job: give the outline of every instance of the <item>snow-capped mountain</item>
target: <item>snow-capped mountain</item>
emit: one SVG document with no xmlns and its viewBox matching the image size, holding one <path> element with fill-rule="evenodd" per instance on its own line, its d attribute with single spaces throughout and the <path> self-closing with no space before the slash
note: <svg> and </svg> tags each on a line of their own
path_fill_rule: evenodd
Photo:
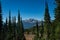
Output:
<svg viewBox="0 0 60 40">
<path fill-rule="evenodd" d="M 35 19 L 25 19 L 27 20 L 23 20 L 23 22 L 24 28 L 28 28 L 32 27 L 36 25 L 36 21 L 38 21 L 39 26 L 40 25 L 40 21 L 39 21 Z"/>
</svg>

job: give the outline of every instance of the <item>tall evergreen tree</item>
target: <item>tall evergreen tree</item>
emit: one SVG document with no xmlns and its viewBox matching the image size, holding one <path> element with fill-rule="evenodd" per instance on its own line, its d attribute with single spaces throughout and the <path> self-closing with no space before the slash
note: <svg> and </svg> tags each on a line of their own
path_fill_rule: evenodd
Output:
<svg viewBox="0 0 60 40">
<path fill-rule="evenodd" d="M 55 29 L 56 33 L 55 31 L 56 40 L 60 40 L 60 0 L 55 0 L 57 5 L 56 4 L 57 7 L 55 9 L 55 18 L 56 30 Z"/>
<path fill-rule="evenodd" d="M 55 21 L 59 22 L 60 20 L 60 0 L 55 0 L 57 5 L 56 4 L 57 7 L 55 9 Z"/>
<path fill-rule="evenodd" d="M 11 32 L 12 31 L 11 24 L 11 11 L 9 11 L 9 31 Z"/>
<path fill-rule="evenodd" d="M 22 17 L 21 20 L 21 30 L 22 36 L 22 40 L 26 40 L 24 34 L 24 28 L 22 20 Z"/>
<path fill-rule="evenodd" d="M 43 21 L 41 21 L 40 33 L 41 35 L 41 40 L 43 40 L 43 39 L 44 27 Z"/>
<path fill-rule="evenodd" d="M 50 36 L 51 32 L 50 34 L 51 30 L 50 24 L 51 25 L 49 12 L 48 5 L 47 1 L 46 3 L 45 1 L 45 14 L 44 19 L 45 23 L 44 24 L 44 30 L 46 38 L 45 40 L 49 40 Z"/>
<path fill-rule="evenodd" d="M 9 34 L 8 40 L 12 40 L 12 28 L 11 17 L 11 11 L 9 11 L 9 18 L 8 29 L 8 36 Z"/>
<path fill-rule="evenodd" d="M 55 21 L 53 21 L 51 27 L 52 25 L 51 30 L 52 28 L 51 36 L 51 40 L 56 40 L 55 37 L 55 27 L 56 29 L 55 25 Z"/>
<path fill-rule="evenodd" d="M 21 34 L 20 29 L 21 31 L 20 26 L 20 19 L 21 21 L 20 16 L 20 11 L 18 9 L 18 25 L 17 23 L 18 27 L 18 31 L 17 29 L 18 35 L 18 36 L 17 40 L 21 40 L 21 37 L 20 34 L 21 36 L 20 32 Z"/>
<path fill-rule="evenodd" d="M 6 17 L 5 27 L 5 31 L 8 32 L 8 21 Z"/>
<path fill-rule="evenodd" d="M 23 25 L 20 15 L 20 11 L 18 9 L 18 39 L 16 40 L 25 40 L 24 37 L 24 32 Z"/>
<path fill-rule="evenodd" d="M 1 4 L 1 0 L 0 1 L 0 40 L 2 40 L 2 28 L 3 24 L 2 19 L 2 9 Z"/>
<path fill-rule="evenodd" d="M 34 36 L 34 40 L 41 40 L 41 38 L 39 38 L 39 30 L 38 21 L 36 21 L 36 33 L 37 31 L 35 38 Z"/>
<path fill-rule="evenodd" d="M 14 16 L 12 20 L 13 21 L 12 26 L 13 36 L 13 40 L 16 40 L 16 17 Z"/>
<path fill-rule="evenodd" d="M 7 19 L 6 17 L 6 22 L 4 24 L 4 31 L 3 36 L 4 34 L 3 38 L 5 39 L 2 40 L 6 40 L 8 32 L 8 24 Z"/>
<path fill-rule="evenodd" d="M 37 32 L 37 40 L 39 40 L 39 30 L 38 21 L 36 22 Z"/>
</svg>

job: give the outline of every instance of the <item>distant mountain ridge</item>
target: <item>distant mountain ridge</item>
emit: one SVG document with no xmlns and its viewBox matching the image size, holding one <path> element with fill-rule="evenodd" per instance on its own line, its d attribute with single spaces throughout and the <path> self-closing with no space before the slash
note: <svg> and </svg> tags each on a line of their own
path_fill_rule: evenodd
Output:
<svg viewBox="0 0 60 40">
<path fill-rule="evenodd" d="M 35 19 L 26 19 L 28 20 L 23 20 L 24 29 L 25 28 L 30 28 L 36 25 L 36 21 L 38 21 L 39 26 L 40 25 L 40 21 L 39 21 Z"/>
<path fill-rule="evenodd" d="M 35 19 L 29 18 L 31 19 L 22 20 L 24 28 L 27 29 L 32 27 L 36 25 L 36 21 L 38 21 L 39 26 L 41 23 L 41 21 Z M 5 24 L 5 22 L 2 23 Z"/>
</svg>

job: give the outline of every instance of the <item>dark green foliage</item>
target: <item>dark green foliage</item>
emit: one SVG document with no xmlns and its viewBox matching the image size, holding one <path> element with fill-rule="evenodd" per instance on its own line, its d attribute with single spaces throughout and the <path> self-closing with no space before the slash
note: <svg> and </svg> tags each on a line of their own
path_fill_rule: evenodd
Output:
<svg viewBox="0 0 60 40">
<path fill-rule="evenodd" d="M 12 19 L 12 30 L 13 34 L 12 32 L 13 36 L 13 40 L 17 40 L 16 37 L 17 36 L 16 31 L 17 31 L 16 28 L 16 19 L 15 15 Z"/>
<path fill-rule="evenodd" d="M 21 28 L 20 23 L 21 23 L 20 20 L 21 19 L 20 16 L 20 11 L 18 9 L 18 25 L 17 23 L 18 27 L 17 32 L 18 32 L 18 36 L 17 40 L 21 40 L 21 31 L 20 33 L 21 30 L 20 26 Z"/>
<path fill-rule="evenodd" d="M 41 35 L 40 38 L 43 39 L 44 29 L 44 24 L 43 23 L 45 22 L 41 21 L 40 32 Z"/>
<path fill-rule="evenodd" d="M 12 28 L 11 17 L 11 11 L 9 9 L 9 17 L 8 28 L 8 39 L 6 40 L 12 40 Z"/>
<path fill-rule="evenodd" d="M 58 22 L 56 23 L 60 22 L 60 0 L 55 0 L 57 5 L 57 7 L 55 9 L 55 22 Z"/>
<path fill-rule="evenodd" d="M 8 22 L 6 17 L 5 29 L 6 32 L 8 32 Z"/>
<path fill-rule="evenodd" d="M 56 23 L 55 28 L 56 26 L 55 32 L 55 36 L 56 40 L 60 40 L 60 0 L 55 0 L 56 2 L 57 7 L 55 9 L 55 25 Z"/>
<path fill-rule="evenodd" d="M 50 36 L 51 39 L 49 40 L 55 40 L 55 24 L 54 19 L 51 26 L 51 38 Z"/>
<path fill-rule="evenodd" d="M 37 32 L 37 37 L 39 37 L 39 32 L 38 21 L 36 22 Z"/>
<path fill-rule="evenodd" d="M 24 34 L 24 29 L 22 19 L 21 17 L 21 28 L 22 26 L 21 30 L 22 36 L 22 40 L 26 40 Z"/>
<path fill-rule="evenodd" d="M 57 7 L 55 9 L 55 21 L 58 22 L 60 21 L 60 0 L 55 0 L 57 5 Z"/>
<path fill-rule="evenodd" d="M 50 16 L 48 7 L 48 3 L 46 1 L 45 9 L 45 13 L 44 17 L 45 23 L 49 24 L 48 23 L 50 24 L 51 23 L 50 20 Z"/>
<path fill-rule="evenodd" d="M 2 19 L 2 9 L 1 4 L 1 0 L 0 1 L 0 40 L 2 40 L 2 28 L 3 24 Z"/>
<path fill-rule="evenodd" d="M 26 40 L 24 35 L 24 28 L 23 27 L 22 19 L 20 18 L 20 13 L 18 12 L 18 24 L 16 24 L 16 17 L 13 17 L 11 22 L 11 12 L 9 11 L 9 22 L 7 21 L 7 18 L 6 18 L 6 22 L 4 24 L 3 30 L 2 29 L 0 30 L 2 34 L 0 34 L 0 38 L 1 40 Z M 1 30 L 2 30 L 2 31 Z"/>
<path fill-rule="evenodd" d="M 38 20 L 36 23 L 37 35 L 36 33 L 38 39 L 39 35 L 39 31 Z"/>
<path fill-rule="evenodd" d="M 56 26 L 55 35 L 56 40 L 60 40 L 60 23 Z"/>
<path fill-rule="evenodd" d="M 9 11 L 9 32 L 12 32 L 11 20 L 11 11 Z"/>
<path fill-rule="evenodd" d="M 6 17 L 6 21 L 4 25 L 4 34 L 3 32 L 4 37 L 3 35 L 4 40 L 8 40 L 5 38 L 7 38 L 8 30 L 8 24 L 7 19 Z"/>
<path fill-rule="evenodd" d="M 36 23 L 36 31 L 37 33 L 35 35 L 34 40 L 40 40 L 41 38 L 39 36 L 39 31 L 38 20 Z"/>
<path fill-rule="evenodd" d="M 44 24 L 44 28 L 45 36 L 46 36 L 45 40 L 49 40 L 50 39 L 51 29 L 51 25 L 49 12 L 48 5 L 48 3 L 46 1 L 45 13 L 44 19 L 45 23 Z"/>
<path fill-rule="evenodd" d="M 24 34 L 24 30 L 22 20 L 20 16 L 20 11 L 18 9 L 18 39 L 16 40 L 25 40 Z"/>
</svg>

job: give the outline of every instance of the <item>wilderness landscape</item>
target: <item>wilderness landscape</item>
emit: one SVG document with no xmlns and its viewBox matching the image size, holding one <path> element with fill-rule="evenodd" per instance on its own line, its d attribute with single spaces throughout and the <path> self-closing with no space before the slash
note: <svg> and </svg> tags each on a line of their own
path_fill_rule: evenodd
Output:
<svg viewBox="0 0 60 40">
<path fill-rule="evenodd" d="M 60 0 L 0 0 L 0 40 L 60 40 Z"/>
</svg>

